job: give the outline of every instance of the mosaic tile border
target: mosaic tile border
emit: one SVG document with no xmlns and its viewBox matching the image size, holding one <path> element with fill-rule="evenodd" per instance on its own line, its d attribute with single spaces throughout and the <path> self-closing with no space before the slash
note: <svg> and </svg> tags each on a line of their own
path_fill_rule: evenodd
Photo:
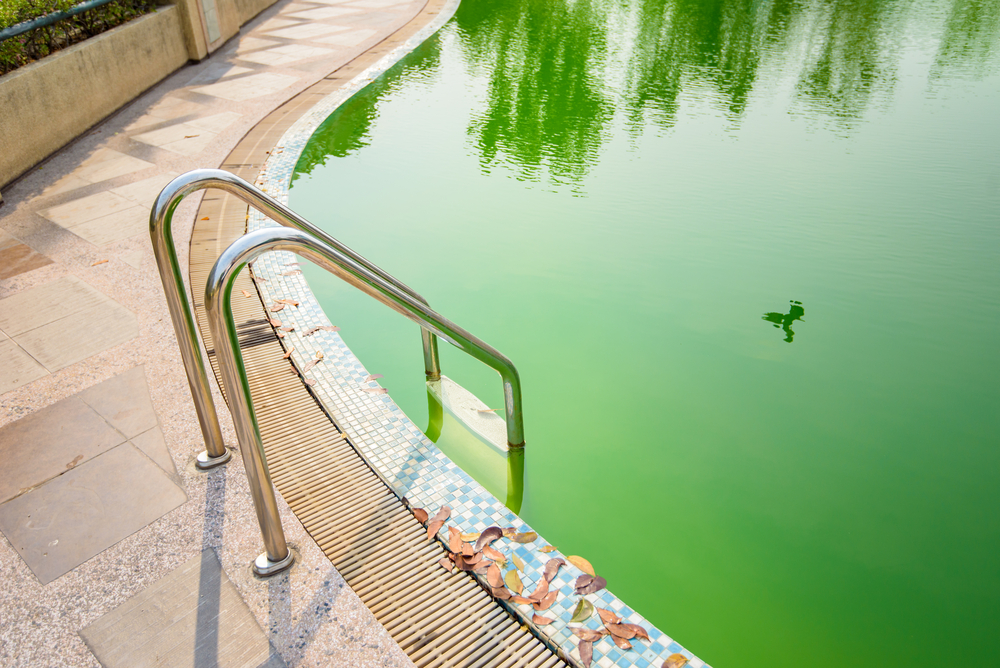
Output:
<svg viewBox="0 0 1000 668">
<path fill-rule="evenodd" d="M 253 262 L 254 275 L 265 280 L 257 284 L 267 304 L 279 299 L 296 299 L 300 306 L 288 306 L 272 315 L 294 331 L 285 333 L 285 342 L 295 349 L 291 356 L 301 370 L 321 350 L 324 358 L 303 375 L 315 382 L 312 389 L 361 452 L 398 495 L 407 497 L 413 505 L 435 511 L 444 504 L 453 508 L 450 523 L 470 533 L 495 525 L 528 531 L 532 529 L 441 452 L 384 392 L 376 381 L 366 381 L 369 372 L 336 331 L 320 330 L 306 336 L 312 328 L 332 325 L 298 268 L 299 258 L 290 252 L 269 252 Z M 337 108 L 437 31 L 454 15 L 460 0 L 451 0 L 432 22 L 343 87 L 326 97 L 290 126 L 272 150 L 255 184 L 286 206 L 293 169 L 313 132 Z M 658 668 L 668 655 L 678 652 L 689 658 L 689 667 L 700 668 L 707 666 L 606 589 L 585 597 L 596 606 L 613 610 L 627 622 L 638 624 L 649 630 L 650 641 L 635 641 L 633 650 L 622 651 L 607 637 L 594 644 L 593 665 L 603 668 Z M 573 582 L 582 572 L 567 564 L 550 584 L 550 589 L 560 591 L 556 602 L 544 614 L 557 620 L 535 630 L 576 663 L 580 660 L 577 642 L 568 623 L 579 597 L 574 594 Z M 566 556 L 557 551 L 547 554 L 539 551 L 545 542 L 540 536 L 532 545 L 522 545 L 500 540 L 502 551 L 516 554 L 525 564 L 523 580 L 526 592 L 535 589 L 547 560 Z M 252 208 L 247 222 L 250 231 L 277 225 Z M 504 603 L 512 613 L 531 626 L 532 608 Z M 584 626 L 597 629 L 601 625 L 595 614 Z"/>
</svg>

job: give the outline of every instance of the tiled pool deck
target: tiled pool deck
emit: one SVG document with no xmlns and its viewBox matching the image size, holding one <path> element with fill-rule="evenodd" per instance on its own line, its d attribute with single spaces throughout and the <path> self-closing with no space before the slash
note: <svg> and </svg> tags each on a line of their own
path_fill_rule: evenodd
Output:
<svg viewBox="0 0 1000 668">
<path fill-rule="evenodd" d="M 272 111 L 381 42 L 420 13 L 423 3 L 382 0 L 291 2 L 285 0 L 244 27 L 242 34 L 204 62 L 181 70 L 5 190 L 0 225 L 0 450 L 11 464 L 0 476 L 0 529 L 0 570 L 10 583 L 0 591 L 0 665 L 135 665 L 138 648 L 162 642 L 161 620 L 141 616 L 142 609 L 177 609 L 178 619 L 193 619 L 186 637 L 172 639 L 180 658 L 196 656 L 211 638 L 229 633 L 230 646 L 253 648 L 246 665 L 412 665 L 346 585 L 283 503 L 282 522 L 301 558 L 290 572 L 266 582 L 253 578 L 247 565 L 261 547 L 242 466 L 229 466 L 205 475 L 192 468 L 201 440 L 146 233 L 147 210 L 162 185 L 184 170 L 233 162 L 232 149 Z M 267 298 L 298 297 L 303 306 L 282 312 L 282 319 L 301 326 L 288 335 L 298 351 L 323 348 L 328 358 L 307 374 L 318 381 L 314 389 L 383 478 L 418 507 L 452 506 L 452 523 L 473 532 L 491 525 L 527 527 L 440 452 L 386 395 L 365 392 L 367 372 L 337 333 L 320 331 L 304 341 L 299 332 L 328 321 L 300 275 L 285 276 L 292 255 L 272 252 L 253 267 L 271 280 L 261 285 Z M 417 33 L 390 48 L 361 74 L 331 83 L 279 137 L 263 131 L 256 141 L 272 152 L 264 164 L 239 165 L 272 195 L 285 202 L 291 171 L 309 136 L 331 111 L 437 29 L 454 12 L 454 1 Z M 624 653 L 607 639 L 595 644 L 595 666 L 657 666 L 674 651 L 686 654 L 695 668 L 704 665 L 606 590 L 587 598 L 649 629 L 651 639 Z M 73 523 L 96 522 L 111 529 L 90 543 L 59 532 L 25 538 L 26 512 L 62 504 L 74 509 Z M 566 623 L 577 600 L 571 583 L 580 572 L 570 565 L 552 583 L 561 596 L 545 614 L 559 620 L 541 630 L 568 654 L 579 657 Z M 532 589 L 545 562 L 560 553 L 542 554 L 542 538 L 513 549 L 525 563 L 526 590 Z M 199 197 L 192 197 L 175 215 L 175 239 L 189 238 Z M 120 647 L 112 642 L 122 625 L 148 629 L 147 645 Z M 123 512 L 136 488 L 159 492 L 147 515 Z M 37 462 L 23 451 L 44 446 L 54 456 Z M 224 652 L 208 657 L 221 665 L 245 665 Z M 99 487 L 100 503 L 78 502 Z M 228 442 L 234 442 L 230 423 L 223 424 Z M 530 623 L 531 611 L 511 606 Z M 251 229 L 267 223 L 252 216 Z M 225 621 L 219 610 L 235 610 Z M 177 250 L 185 263 L 186 243 Z"/>
</svg>

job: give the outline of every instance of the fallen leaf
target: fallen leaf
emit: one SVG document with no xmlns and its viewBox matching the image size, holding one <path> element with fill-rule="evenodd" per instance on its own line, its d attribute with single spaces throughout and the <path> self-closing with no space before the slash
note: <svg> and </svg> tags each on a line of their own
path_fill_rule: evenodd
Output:
<svg viewBox="0 0 1000 668">
<path fill-rule="evenodd" d="M 304 379 L 303 382 L 310 387 L 316 384 L 316 380 L 312 379 Z"/>
<path fill-rule="evenodd" d="M 576 636 L 582 640 L 593 642 L 599 641 L 603 636 L 603 634 L 596 630 L 585 628 L 573 628 L 572 631 Z"/>
<path fill-rule="evenodd" d="M 304 336 L 309 336 L 316 332 L 321 330 L 321 327 L 313 327 L 306 331 L 303 335 Z"/>
<path fill-rule="evenodd" d="M 292 375 L 298 375 L 298 371 L 296 367 L 295 367 L 293 363 L 290 367 L 290 371 Z"/>
<path fill-rule="evenodd" d="M 598 608 L 597 611 L 602 621 L 606 626 L 612 624 L 617 624 L 621 622 L 621 618 L 616 615 L 615 613 L 609 610 L 601 608 Z"/>
<path fill-rule="evenodd" d="M 281 321 L 273 318 L 268 318 L 268 323 L 274 327 L 280 327 L 284 324 Z"/>
<path fill-rule="evenodd" d="M 286 299 L 276 299 L 275 302 L 294 306 L 298 306 L 299 302 L 293 299 L 289 299 L 285 298 Z"/>
<path fill-rule="evenodd" d="M 494 413 L 501 409 L 492 409 L 486 408 L 488 409 L 477 409 L 477 412 L 484 413 Z"/>
<path fill-rule="evenodd" d="M 99 260 L 92 263 L 91 266 L 97 266 L 109 262 L 109 260 L 105 259 L 103 260 Z"/>
<path fill-rule="evenodd" d="M 510 600 L 515 603 L 523 605 L 533 605 L 533 600 L 517 595 L 513 595 Z"/>
<path fill-rule="evenodd" d="M 441 521 L 442 523 L 446 521 L 450 518 L 451 512 L 451 508 L 446 505 L 441 507 L 437 513 L 432 517 L 432 521 Z"/>
<path fill-rule="evenodd" d="M 480 534 L 477 532 L 472 532 L 468 533 L 461 533 L 461 540 L 465 542 L 469 542 L 476 541 Z"/>
<path fill-rule="evenodd" d="M 268 279 L 261 277 L 254 276 L 254 280 L 259 283 L 267 282 Z"/>
<path fill-rule="evenodd" d="M 291 349 L 290 347 L 283 356 L 282 355 L 283 359 L 287 359 L 290 357 L 294 350 L 293 346 Z"/>
<path fill-rule="evenodd" d="M 585 586 L 582 587 L 578 586 L 575 592 L 578 595 L 586 595 L 595 593 L 607 587 L 607 583 L 605 578 L 598 576 L 592 579 L 592 581 Z"/>
<path fill-rule="evenodd" d="M 74 467 L 83 459 L 83 455 L 79 455 L 76 457 L 66 465 L 66 468 L 69 469 Z"/>
<path fill-rule="evenodd" d="M 299 262 L 292 262 L 288 263 L 285 263 L 284 267 L 285 266 L 287 267 L 292 266 L 296 267 L 300 266 L 300 263 Z"/>
<path fill-rule="evenodd" d="M 661 668 L 681 668 L 688 663 L 689 659 L 680 653 L 674 653 L 668 657 L 666 661 L 663 663 Z"/>
<path fill-rule="evenodd" d="M 321 361 L 319 360 L 314 360 L 316 359 L 308 361 L 305 366 L 303 368 L 303 373 L 305 373 L 315 366 Z"/>
<path fill-rule="evenodd" d="M 646 630 L 639 625 L 635 624 L 623 624 L 623 626 L 626 626 L 632 629 L 635 633 L 635 637 L 649 642 L 650 638 Z"/>
<path fill-rule="evenodd" d="M 553 623 L 554 619 L 552 618 L 545 617 L 535 614 L 532 618 L 533 623 L 539 626 L 544 626 Z"/>
<path fill-rule="evenodd" d="M 504 537 L 509 538 L 517 533 L 516 529 L 513 527 L 507 527 L 502 529 L 502 534 Z"/>
<path fill-rule="evenodd" d="M 505 583 L 504 582 L 503 576 L 499 568 L 496 564 L 491 564 L 488 569 L 486 574 L 487 580 L 491 587 L 495 588 L 504 587 Z"/>
<path fill-rule="evenodd" d="M 625 639 L 630 639 L 636 636 L 635 631 L 628 625 L 622 624 L 617 624 L 605 625 L 613 636 Z"/>
<path fill-rule="evenodd" d="M 298 275 L 304 273 L 300 270 L 292 270 L 284 272 L 280 275 L 285 276 L 289 276 Z"/>
<path fill-rule="evenodd" d="M 422 524 L 426 523 L 428 519 L 428 513 L 422 508 L 413 508 L 412 511 L 414 515 L 418 520 Z"/>
<path fill-rule="evenodd" d="M 567 560 L 582 571 L 592 576 L 596 575 L 594 568 L 587 560 L 579 556 L 568 556 Z"/>
<path fill-rule="evenodd" d="M 475 573 L 481 574 L 485 574 L 488 570 L 488 564 L 484 559 L 474 570 Z"/>
<path fill-rule="evenodd" d="M 511 557 L 513 563 L 516 569 L 521 572 L 525 572 L 525 566 L 523 562 L 517 555 L 517 554 L 512 552 Z"/>
<path fill-rule="evenodd" d="M 436 535 L 441 528 L 444 524 L 444 520 L 432 520 L 428 525 L 427 534 L 428 540 L 433 540 Z"/>
<path fill-rule="evenodd" d="M 620 648 L 624 650 L 628 650 L 632 649 L 632 645 L 627 639 L 612 635 L 611 637 L 615 644 Z"/>
<path fill-rule="evenodd" d="M 370 374 L 365 378 L 365 382 L 369 382 L 383 377 L 383 375 L 381 374 Z"/>
<path fill-rule="evenodd" d="M 556 546 L 551 545 L 547 545 L 540 548 L 540 551 L 544 553 L 550 553 L 557 550 Z"/>
<path fill-rule="evenodd" d="M 286 336 L 284 332 L 279 331 L 275 333 L 278 337 L 278 338 L 282 339 Z"/>
<path fill-rule="evenodd" d="M 188 135 L 184 136 L 184 139 L 191 138 L 199 137 L 201 135 L 196 134 L 194 135 Z M 203 218 L 203 220 L 208 218 L 206 217 L 207 218 Z"/>
<path fill-rule="evenodd" d="M 587 668 L 591 665 L 593 658 L 593 646 L 591 641 L 581 640 L 579 642 L 579 650 L 581 661 L 584 667 Z"/>
<path fill-rule="evenodd" d="M 285 305 L 280 303 L 276 303 L 271 306 L 269 310 L 273 312 L 278 312 L 284 309 Z"/>
<path fill-rule="evenodd" d="M 459 534 L 455 529 L 454 533 L 450 533 L 449 541 L 448 545 L 451 552 L 456 553 L 460 553 L 462 545 Z M 453 532 L 453 527 L 449 527 L 449 532 Z"/>
<path fill-rule="evenodd" d="M 453 572 L 455 567 L 453 563 L 446 557 L 442 557 L 437 563 L 443 568 L 449 572 Z"/>
<path fill-rule="evenodd" d="M 504 580 L 508 588 L 519 595 L 523 590 L 523 586 L 516 570 L 508 570 L 504 576 Z"/>
<path fill-rule="evenodd" d="M 387 394 L 387 388 L 362 388 L 362 390 L 370 393 L 377 394 Z"/>
<path fill-rule="evenodd" d="M 501 537 L 502 531 L 499 527 L 491 526 L 480 533 L 475 546 L 476 551 L 482 551 L 494 541 Z"/>
<path fill-rule="evenodd" d="M 524 544 L 532 542 L 538 538 L 537 533 L 533 532 L 517 533 L 509 537 L 515 542 Z"/>
<path fill-rule="evenodd" d="M 536 602 L 541 602 L 549 592 L 549 583 L 542 578 L 534 591 L 527 597 Z"/>
<path fill-rule="evenodd" d="M 558 593 L 557 591 L 550 591 L 541 601 L 535 602 L 533 606 L 536 611 L 540 611 L 548 609 L 556 600 Z"/>
<path fill-rule="evenodd" d="M 592 575 L 584 574 L 577 578 L 574 584 L 574 588 L 578 589 L 585 586 L 590 584 L 595 578 Z"/>
<path fill-rule="evenodd" d="M 201 220 L 208 220 L 211 218 L 207 216 L 200 219 Z"/>
<path fill-rule="evenodd" d="M 495 598 L 503 600 L 509 600 L 511 597 L 510 593 L 503 587 L 494 587 L 492 590 L 492 594 Z"/>
<path fill-rule="evenodd" d="M 488 545 L 485 545 L 482 549 L 484 556 L 494 561 L 499 562 L 506 562 L 506 559 L 504 555 L 495 549 Z"/>
<path fill-rule="evenodd" d="M 557 574 L 560 567 L 567 563 L 561 558 L 553 558 L 548 561 L 544 567 L 543 576 L 545 580 L 551 582 Z"/>
<path fill-rule="evenodd" d="M 249 298 L 253 296 L 253 295 L 254 294 L 249 291 L 245 290 L 241 290 L 242 293 L 244 297 Z"/>
<path fill-rule="evenodd" d="M 571 623 L 579 623 L 587 620 L 593 615 L 594 607 L 590 602 L 585 599 L 580 599 L 574 610 L 574 611 L 570 620 Z"/>
<path fill-rule="evenodd" d="M 460 548 L 463 555 L 467 557 L 472 557 L 475 553 L 472 547 L 469 543 L 462 542 Z"/>
<path fill-rule="evenodd" d="M 292 326 L 282 327 L 282 331 L 287 332 L 291 332 L 295 330 L 295 326 L 293 324 Z"/>
<path fill-rule="evenodd" d="M 324 358 L 324 354 L 322 350 L 316 350 L 314 355 L 317 360 L 321 360 Z"/>
</svg>

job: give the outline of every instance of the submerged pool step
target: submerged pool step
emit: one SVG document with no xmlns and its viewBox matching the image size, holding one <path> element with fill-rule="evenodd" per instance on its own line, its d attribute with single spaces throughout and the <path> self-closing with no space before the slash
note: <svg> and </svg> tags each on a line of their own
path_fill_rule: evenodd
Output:
<svg viewBox="0 0 1000 668">
<path fill-rule="evenodd" d="M 256 295 L 255 286 L 244 271 L 234 288 L 233 311 L 240 332 L 252 332 L 242 350 L 272 479 L 279 492 L 354 591 L 404 651 L 419 666 L 553 667 L 566 664 L 525 629 L 466 573 L 444 571 L 436 562 L 447 553 L 439 543 L 428 541 L 425 530 L 321 408 L 297 375 L 292 375 L 280 342 L 271 332 L 270 339 L 261 336 L 260 327 L 267 314 L 259 298 L 242 298 L 241 289 Z M 195 311 L 201 333 L 210 351 L 212 344 L 200 291 L 216 258 L 231 240 L 244 232 L 247 207 L 222 193 L 219 199 L 203 200 L 191 243 L 190 280 L 196 288 Z M 218 382 L 220 373 L 213 353 L 209 358 Z"/>
</svg>

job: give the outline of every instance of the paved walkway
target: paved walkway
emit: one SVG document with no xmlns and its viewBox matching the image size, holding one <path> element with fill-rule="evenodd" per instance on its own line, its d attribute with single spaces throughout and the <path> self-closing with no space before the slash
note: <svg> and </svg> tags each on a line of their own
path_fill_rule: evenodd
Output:
<svg viewBox="0 0 1000 668">
<path fill-rule="evenodd" d="M 283 522 L 291 544 L 303 556 L 291 571 L 264 582 L 253 577 L 248 564 L 263 549 L 242 467 L 238 462 L 208 474 L 195 471 L 192 460 L 203 446 L 146 231 L 151 201 L 167 181 L 186 170 L 221 165 L 236 143 L 273 109 L 374 46 L 415 17 L 425 4 L 420 0 L 283 0 L 243 28 L 242 34 L 200 64 L 185 67 L 5 190 L 0 216 L 0 510 L 0 617 L 0 666 L 213 666 L 412 665 L 282 504 Z M 183 264 L 200 194 L 187 199 L 175 215 L 175 236 Z M 228 443 L 236 443 L 229 423 L 224 424 Z"/>
</svg>

